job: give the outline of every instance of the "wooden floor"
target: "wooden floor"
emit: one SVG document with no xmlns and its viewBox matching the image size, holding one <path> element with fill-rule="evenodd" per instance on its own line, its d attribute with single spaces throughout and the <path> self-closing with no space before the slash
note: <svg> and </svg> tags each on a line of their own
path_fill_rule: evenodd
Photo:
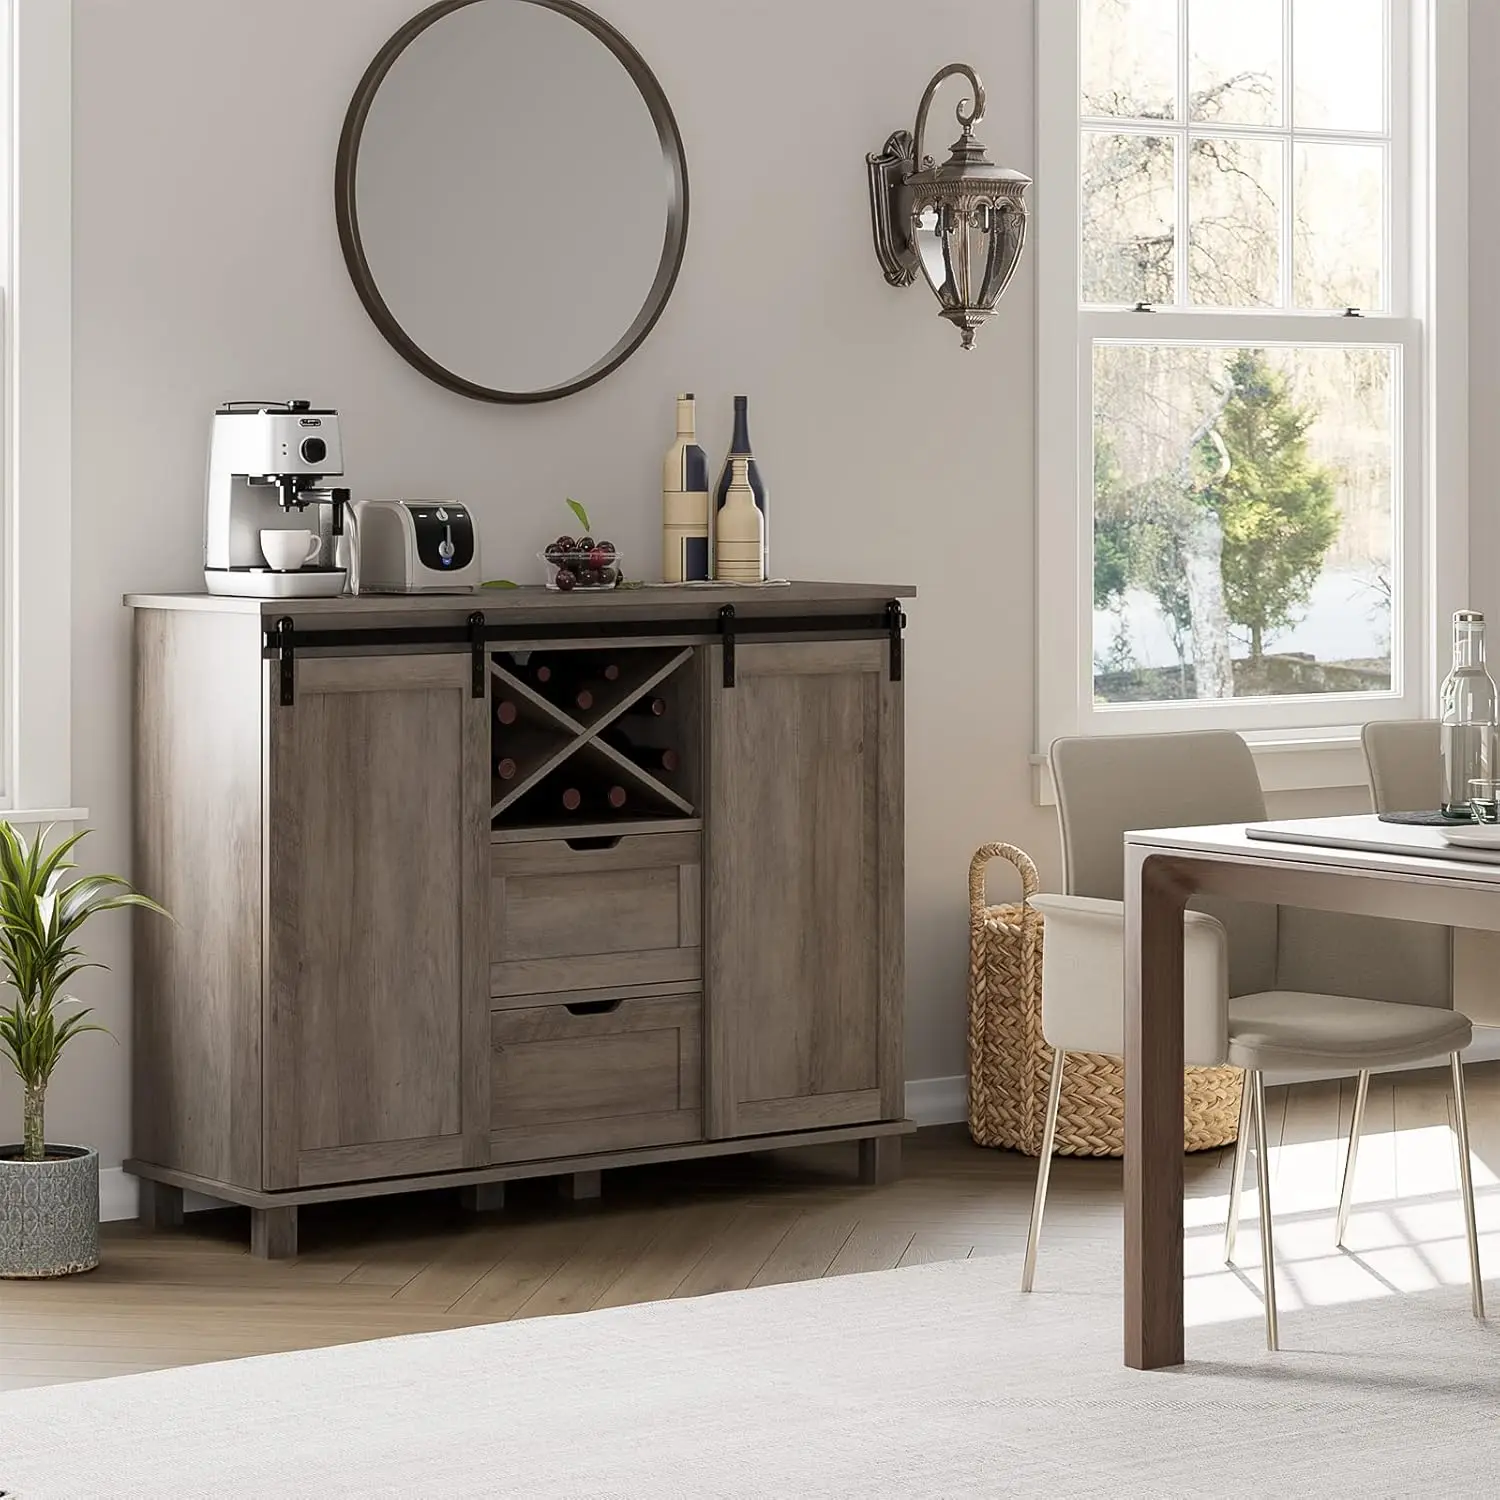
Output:
<svg viewBox="0 0 1500 1500">
<path fill-rule="evenodd" d="M 183 1230 L 147 1234 L 131 1223 L 104 1226 L 103 1265 L 93 1274 L 55 1283 L 0 1283 L 0 1389 L 137 1372 L 153 1368 L 670 1298 L 1023 1249 L 1036 1162 L 971 1146 L 962 1127 L 943 1127 L 907 1140 L 903 1180 L 880 1190 L 857 1186 L 853 1146 L 608 1173 L 598 1203 L 566 1204 L 548 1181 L 514 1184 L 504 1213 L 472 1217 L 444 1192 L 302 1210 L 302 1256 L 279 1264 L 249 1259 L 247 1217 L 238 1209 L 191 1216 Z M 1372 1085 L 1361 1165 L 1361 1198 L 1419 1197 L 1434 1192 L 1433 1126 L 1447 1123 L 1445 1073 L 1377 1077 Z M 1275 1145 L 1323 1143 L 1315 1152 L 1286 1152 L 1275 1178 L 1277 1216 L 1334 1193 L 1354 1090 L 1350 1081 L 1272 1091 L 1268 1128 Z M 1120 1162 L 1060 1158 L 1053 1170 L 1046 1241 L 1117 1234 L 1121 1184 Z M 1470 1068 L 1470 1108 L 1481 1183 L 1500 1173 L 1500 1063 Z M 1188 1197 L 1205 1200 L 1228 1192 L 1229 1150 L 1188 1158 Z"/>
</svg>

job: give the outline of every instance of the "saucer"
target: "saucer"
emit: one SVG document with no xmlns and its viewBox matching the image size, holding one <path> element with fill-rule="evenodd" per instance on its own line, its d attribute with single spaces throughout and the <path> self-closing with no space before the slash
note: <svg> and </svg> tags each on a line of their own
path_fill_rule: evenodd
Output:
<svg viewBox="0 0 1500 1500">
<path fill-rule="evenodd" d="M 1441 831 L 1440 836 L 1446 844 L 1454 847 L 1481 850 L 1500 850 L 1500 825 L 1476 824 L 1468 827 L 1458 827 Z"/>
</svg>

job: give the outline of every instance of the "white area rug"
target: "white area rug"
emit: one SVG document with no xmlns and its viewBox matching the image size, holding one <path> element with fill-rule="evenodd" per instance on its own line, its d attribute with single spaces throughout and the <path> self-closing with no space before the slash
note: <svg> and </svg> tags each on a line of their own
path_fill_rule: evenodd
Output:
<svg viewBox="0 0 1500 1500">
<path fill-rule="evenodd" d="M 1117 1249 L 1057 1246 L 1043 1256 L 1037 1293 L 1020 1296 L 1014 1258 L 974 1260 L 554 1319 L 524 1322 L 17 1393 L 0 1399 L 0 1487 L 21 1500 L 215 1500 L 358 1497 L 691 1500 L 743 1497 L 951 1500 L 972 1496 L 1475 1496 L 1500 1494 L 1500 1324 L 1476 1324 L 1461 1285 L 1396 1296 L 1362 1269 L 1363 1297 L 1285 1314 L 1283 1354 L 1266 1354 L 1260 1322 L 1206 1296 L 1213 1279 L 1258 1306 L 1238 1277 L 1196 1275 L 1191 1300 L 1209 1321 L 1190 1331 L 1187 1369 L 1143 1375 L 1122 1369 Z"/>
</svg>

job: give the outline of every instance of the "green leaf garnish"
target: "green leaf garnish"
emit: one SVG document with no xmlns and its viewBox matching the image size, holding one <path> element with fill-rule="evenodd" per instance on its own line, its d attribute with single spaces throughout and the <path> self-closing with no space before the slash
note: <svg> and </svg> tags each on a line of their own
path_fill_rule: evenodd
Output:
<svg viewBox="0 0 1500 1500">
<path fill-rule="evenodd" d="M 488 589 L 517 589 L 520 585 L 510 580 L 502 579 L 500 580 L 488 581 L 482 584 L 482 587 Z"/>
<path fill-rule="evenodd" d="M 592 533 L 592 527 L 587 513 L 583 506 L 569 497 L 566 502 L 581 525 L 585 534 L 588 535 Z"/>
</svg>

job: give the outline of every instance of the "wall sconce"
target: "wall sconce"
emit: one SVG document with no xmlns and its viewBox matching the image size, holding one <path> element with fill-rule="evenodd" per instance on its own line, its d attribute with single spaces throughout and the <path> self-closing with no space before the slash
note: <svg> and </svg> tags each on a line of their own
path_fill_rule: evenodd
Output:
<svg viewBox="0 0 1500 1500">
<path fill-rule="evenodd" d="M 913 284 L 919 266 L 941 304 L 941 316 L 959 328 L 964 349 L 972 349 L 977 331 L 992 315 L 1017 266 L 1024 243 L 1028 213 L 1024 195 L 1032 180 L 1020 172 L 994 165 L 972 131 L 985 115 L 985 90 L 975 71 L 966 64 L 951 64 L 934 76 L 920 102 L 914 134 L 903 130 L 890 135 L 882 153 L 867 156 L 876 252 L 888 283 L 899 288 Z M 949 160 L 937 167 L 923 152 L 927 116 L 939 84 L 953 75 L 963 75 L 973 86 L 973 104 L 965 98 L 956 111 L 963 135 L 951 148 Z"/>
</svg>

